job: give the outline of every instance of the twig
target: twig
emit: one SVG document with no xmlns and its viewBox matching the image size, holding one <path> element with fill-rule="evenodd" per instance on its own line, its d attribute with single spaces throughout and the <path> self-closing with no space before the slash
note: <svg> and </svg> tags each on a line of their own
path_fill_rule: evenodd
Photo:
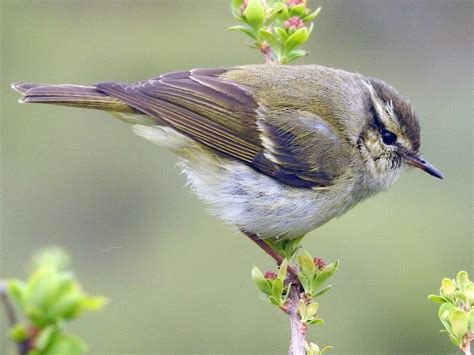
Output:
<svg viewBox="0 0 474 355">
<path fill-rule="evenodd" d="M 276 65 L 280 64 L 273 50 L 268 44 L 264 43 L 262 43 L 260 47 L 260 50 L 265 57 L 265 64 L 270 65 Z"/>
<path fill-rule="evenodd" d="M 0 280 L 0 297 L 7 319 L 10 328 L 16 325 L 18 321 L 13 307 L 8 296 L 6 292 L 6 283 L 4 280 Z M 30 349 L 29 350 L 28 340 L 23 342 L 17 343 L 17 351 L 19 355 L 26 355 Z"/>
<path fill-rule="evenodd" d="M 306 353 L 304 348 L 305 338 L 305 332 L 302 324 L 299 318 L 297 311 L 300 299 L 298 288 L 298 284 L 291 284 L 290 295 L 289 311 L 291 332 L 291 340 L 289 350 L 289 355 L 305 355 Z"/>
<path fill-rule="evenodd" d="M 17 318 L 12 305 L 6 293 L 6 282 L 2 280 L 0 280 L 0 298 L 2 302 L 5 313 L 6 314 L 9 326 L 12 327 L 17 323 Z"/>
<path fill-rule="evenodd" d="M 462 347 L 461 349 L 464 353 L 466 355 L 472 355 L 471 350 L 471 341 L 474 340 L 474 334 L 469 332 L 464 336 Z"/>
<path fill-rule="evenodd" d="M 243 234 L 245 235 L 255 243 L 266 253 L 270 256 L 276 261 L 277 265 L 281 265 L 283 261 L 283 257 L 276 252 L 275 250 L 256 234 L 249 232 L 240 229 Z M 296 267 L 292 265 L 288 265 L 288 272 L 293 275 L 296 276 L 298 272 L 297 268 Z"/>
<path fill-rule="evenodd" d="M 298 290 L 300 286 L 300 283 L 297 276 L 298 270 L 294 265 L 288 265 L 287 270 L 290 275 L 290 280 L 292 281 L 290 291 L 290 298 L 288 312 L 290 318 L 291 336 L 291 340 L 289 350 L 289 355 L 305 355 L 306 353 L 304 348 L 305 338 L 304 329 L 297 313 L 300 298 Z M 253 233 L 245 231 L 241 229 L 241 232 L 254 242 L 264 251 L 274 259 L 279 266 L 283 261 L 283 257 L 280 255 L 268 244 L 257 235 Z"/>
</svg>

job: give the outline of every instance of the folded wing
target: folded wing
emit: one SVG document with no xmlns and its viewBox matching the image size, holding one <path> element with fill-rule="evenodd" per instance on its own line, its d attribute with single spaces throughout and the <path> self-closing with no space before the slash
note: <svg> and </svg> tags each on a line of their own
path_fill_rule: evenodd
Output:
<svg viewBox="0 0 474 355">
<path fill-rule="evenodd" d="M 255 100 L 252 91 L 244 85 L 219 78 L 227 69 L 197 69 L 189 71 L 165 74 L 157 78 L 139 82 L 134 84 L 108 83 L 96 83 L 96 88 L 110 97 L 117 98 L 133 108 L 155 118 L 158 124 L 168 125 L 215 151 L 240 161 L 290 186 L 302 188 L 309 188 L 329 186 L 340 176 L 344 162 L 340 141 L 331 126 L 319 117 L 296 111 L 288 111 L 282 116 L 274 117 L 270 114 L 266 116 Z M 338 164 L 333 164 L 338 157 Z"/>
</svg>

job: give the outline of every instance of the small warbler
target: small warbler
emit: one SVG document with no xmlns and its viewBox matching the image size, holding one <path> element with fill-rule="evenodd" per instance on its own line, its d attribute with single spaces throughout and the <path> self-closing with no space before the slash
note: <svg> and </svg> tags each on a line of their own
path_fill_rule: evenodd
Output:
<svg viewBox="0 0 474 355">
<path fill-rule="evenodd" d="M 233 68 L 201 69 L 163 74 L 156 78 L 131 84 L 108 82 L 90 86 L 17 83 L 11 86 L 24 95 L 19 102 L 53 104 L 103 110 L 130 124 L 136 134 L 176 153 L 193 190 L 199 197 L 210 205 L 213 212 L 226 221 L 236 225 L 247 235 L 259 238 L 287 239 L 299 237 L 347 211 L 361 201 L 391 186 L 405 166 L 414 166 L 438 178 L 443 175 L 420 156 L 420 129 L 418 120 L 409 102 L 394 89 L 379 79 L 317 65 L 301 66 L 253 65 Z"/>
</svg>

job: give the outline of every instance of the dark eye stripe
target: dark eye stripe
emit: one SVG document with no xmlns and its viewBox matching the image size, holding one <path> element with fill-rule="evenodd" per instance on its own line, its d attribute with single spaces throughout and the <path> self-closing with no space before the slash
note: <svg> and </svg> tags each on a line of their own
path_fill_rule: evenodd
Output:
<svg viewBox="0 0 474 355">
<path fill-rule="evenodd" d="M 383 128 L 383 124 L 382 123 L 379 115 L 375 108 L 376 107 L 372 104 L 369 109 L 369 115 L 373 117 L 373 124 L 379 129 Z"/>
<path fill-rule="evenodd" d="M 387 145 L 394 145 L 397 141 L 397 136 L 393 132 L 386 130 L 379 115 L 376 110 L 374 106 L 375 105 L 371 105 L 369 109 L 369 113 L 373 118 L 373 124 L 379 131 L 382 138 L 382 141 Z"/>
</svg>

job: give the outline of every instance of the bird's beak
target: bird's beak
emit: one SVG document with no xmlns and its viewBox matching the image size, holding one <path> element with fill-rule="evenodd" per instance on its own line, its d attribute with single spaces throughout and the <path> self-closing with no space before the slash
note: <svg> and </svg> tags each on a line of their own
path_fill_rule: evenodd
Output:
<svg viewBox="0 0 474 355">
<path fill-rule="evenodd" d="M 417 154 L 418 155 L 413 155 L 409 154 L 411 155 L 406 155 L 404 156 L 405 162 L 409 165 L 419 168 L 431 175 L 440 179 L 443 179 L 443 176 L 439 170 L 438 170 L 428 162 L 424 160 L 422 156 Z"/>
</svg>

